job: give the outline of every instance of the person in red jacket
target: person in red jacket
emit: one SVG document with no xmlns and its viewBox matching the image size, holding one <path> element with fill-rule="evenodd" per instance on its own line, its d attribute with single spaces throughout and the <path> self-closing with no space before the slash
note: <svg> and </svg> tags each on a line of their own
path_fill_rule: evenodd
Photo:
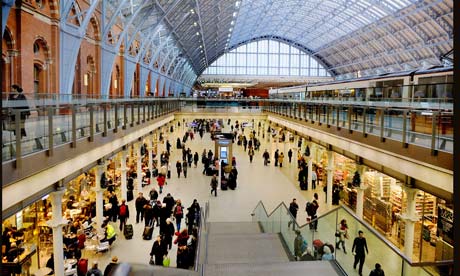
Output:
<svg viewBox="0 0 460 276">
<path fill-rule="evenodd" d="M 186 246 L 189 238 L 188 231 L 187 229 L 184 229 L 180 232 L 176 232 L 175 234 L 177 237 L 174 242 L 174 244 L 178 244 L 179 248 L 181 246 Z"/>
<path fill-rule="evenodd" d="M 165 184 L 166 179 L 165 176 L 160 174 L 157 178 L 157 180 L 159 188 L 159 192 L 161 195 L 163 188 L 163 187 Z"/>
</svg>

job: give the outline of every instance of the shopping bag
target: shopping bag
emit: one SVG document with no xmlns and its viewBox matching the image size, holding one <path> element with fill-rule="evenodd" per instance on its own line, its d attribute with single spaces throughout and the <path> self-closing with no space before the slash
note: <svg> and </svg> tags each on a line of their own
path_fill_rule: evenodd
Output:
<svg viewBox="0 0 460 276">
<path fill-rule="evenodd" d="M 150 265 L 155 265 L 154 258 L 155 257 L 151 256 L 149 262 Z"/>
<path fill-rule="evenodd" d="M 163 266 L 165 267 L 169 267 L 170 265 L 170 258 L 169 257 L 165 257 L 163 260 Z"/>
</svg>

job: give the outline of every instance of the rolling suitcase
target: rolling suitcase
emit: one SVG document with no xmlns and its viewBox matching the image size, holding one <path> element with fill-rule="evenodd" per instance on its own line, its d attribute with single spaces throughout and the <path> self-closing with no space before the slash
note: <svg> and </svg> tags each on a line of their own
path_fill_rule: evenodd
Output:
<svg viewBox="0 0 460 276">
<path fill-rule="evenodd" d="M 128 190 L 127 193 L 127 200 L 128 202 L 132 200 L 133 200 L 133 191 L 132 190 Z"/>
<path fill-rule="evenodd" d="M 126 226 L 125 224 L 124 233 L 124 237 L 127 239 L 132 239 L 133 235 L 133 228 L 132 224 L 127 224 Z"/>
<path fill-rule="evenodd" d="M 146 240 L 151 240 L 152 238 L 153 231 L 153 227 L 147 226 L 144 228 L 143 235 L 143 239 Z"/>
<path fill-rule="evenodd" d="M 171 172 L 169 169 L 167 173 L 167 178 L 170 179 L 171 177 Z"/>
<path fill-rule="evenodd" d="M 221 190 L 227 190 L 228 186 L 228 184 L 227 180 L 222 179 L 221 182 Z"/>
</svg>

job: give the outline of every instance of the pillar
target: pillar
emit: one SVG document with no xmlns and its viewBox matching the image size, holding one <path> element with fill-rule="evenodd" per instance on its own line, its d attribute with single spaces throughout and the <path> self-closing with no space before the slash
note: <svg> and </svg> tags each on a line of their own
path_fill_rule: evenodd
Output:
<svg viewBox="0 0 460 276">
<path fill-rule="evenodd" d="M 63 187 L 62 189 L 51 193 L 49 199 L 51 200 L 52 208 L 52 220 L 47 221 L 47 225 L 52 228 L 53 238 L 53 247 L 54 271 L 54 275 L 64 275 L 64 265 L 63 242 L 63 232 L 62 230 L 63 226 L 67 224 L 67 220 L 63 218 L 62 213 L 62 198 L 65 191 Z"/>
<path fill-rule="evenodd" d="M 96 195 L 96 222 L 98 227 L 102 226 L 103 218 L 103 207 L 104 209 L 103 202 L 103 190 L 100 185 L 101 175 L 104 171 L 105 173 L 106 167 L 105 160 L 101 160 L 99 165 L 98 164 L 96 168 L 95 179 L 95 187 L 92 189 L 95 191 Z"/>
<path fill-rule="evenodd" d="M 357 171 L 359 174 L 361 178 L 361 183 L 359 187 L 356 187 L 357 193 L 356 213 L 356 214 L 362 221 L 363 217 L 364 195 L 364 192 L 367 187 L 367 185 L 365 186 L 363 182 L 362 183 L 364 170 L 364 165 L 358 164 L 357 165 Z"/>
<path fill-rule="evenodd" d="M 126 199 L 127 197 L 127 172 L 128 170 L 126 164 L 126 160 L 128 155 L 128 151 L 125 147 L 120 153 L 120 161 L 121 181 L 121 191 L 122 195 L 121 197 Z"/>
<path fill-rule="evenodd" d="M 137 164 L 137 171 L 136 169 L 137 175 L 137 190 L 138 192 L 142 191 L 142 160 L 141 149 L 142 141 L 136 144 L 135 143 L 137 159 L 136 166 Z"/>
<path fill-rule="evenodd" d="M 328 167 L 326 168 L 327 172 L 327 204 L 328 208 L 332 208 L 332 190 L 333 184 L 334 164 L 334 157 L 332 149 L 327 151 L 328 163 Z"/>
<path fill-rule="evenodd" d="M 416 209 L 416 201 L 417 189 L 405 186 L 403 186 L 403 190 L 405 191 L 406 195 L 407 205 L 406 203 L 406 208 L 402 214 L 401 218 L 405 223 L 404 251 L 406 257 L 412 260 L 413 255 L 414 239 L 414 234 L 415 224 L 418 220 Z"/>
<path fill-rule="evenodd" d="M 309 185 L 310 186 L 311 186 L 313 190 L 312 183 L 312 166 L 313 160 L 311 154 L 310 157 L 307 158 L 307 166 L 308 164 L 307 171 L 308 175 L 307 176 L 307 190 Z"/>
</svg>

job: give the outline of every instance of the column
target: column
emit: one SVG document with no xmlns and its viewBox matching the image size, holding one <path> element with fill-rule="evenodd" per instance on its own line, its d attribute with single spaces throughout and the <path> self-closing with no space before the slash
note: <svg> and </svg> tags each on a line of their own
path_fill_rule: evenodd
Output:
<svg viewBox="0 0 460 276">
<path fill-rule="evenodd" d="M 287 153 L 289 149 L 290 145 L 289 136 L 289 132 L 285 131 L 285 141 L 283 142 L 284 144 L 283 152 L 285 156 L 286 157 L 287 157 Z"/>
<path fill-rule="evenodd" d="M 137 159 L 136 163 L 137 167 L 137 190 L 138 192 L 142 191 L 142 160 L 141 149 L 142 141 L 136 144 L 135 143 Z"/>
<path fill-rule="evenodd" d="M 100 161 L 96 168 L 95 179 L 95 187 L 92 189 L 95 191 L 96 195 L 96 222 L 98 227 L 102 226 L 103 218 L 103 207 L 104 209 L 103 202 L 103 190 L 100 185 L 101 175 L 104 171 L 105 173 L 106 167 L 105 160 L 100 160 Z"/>
<path fill-rule="evenodd" d="M 54 275 L 64 275 L 64 271 L 63 240 L 63 234 L 62 227 L 67 224 L 67 220 L 63 218 L 62 213 L 62 198 L 65 190 L 62 186 L 62 189 L 51 193 L 49 199 L 51 200 L 52 208 L 52 220 L 47 221 L 47 225 L 52 228 L 53 236 L 53 248 L 54 270 Z"/>
<path fill-rule="evenodd" d="M 126 160 L 128 155 L 128 151 L 127 149 L 123 149 L 120 153 L 120 161 L 121 181 L 121 191 L 122 195 L 121 197 L 125 199 L 127 198 L 127 172 L 128 170 L 126 164 Z"/>
<path fill-rule="evenodd" d="M 357 171 L 359 174 L 361 178 L 361 183 L 359 187 L 355 187 L 357 191 L 357 196 L 356 211 L 356 215 L 359 217 L 357 218 L 363 219 L 363 214 L 364 196 L 364 192 L 367 187 L 368 186 L 364 186 L 364 184 L 362 182 L 364 170 L 364 165 L 358 164 L 357 165 Z"/>
<path fill-rule="evenodd" d="M 328 167 L 326 168 L 327 172 L 327 204 L 328 208 L 332 208 L 332 192 L 333 184 L 334 164 L 334 157 L 332 149 L 327 151 L 328 163 Z"/>
<path fill-rule="evenodd" d="M 417 189 L 405 186 L 403 186 L 403 189 L 406 194 L 406 198 L 407 202 L 406 207 L 401 216 L 401 219 L 404 220 L 405 224 L 404 253 L 411 261 L 413 256 L 414 238 L 414 234 L 415 224 L 418 220 L 416 209 L 416 201 Z"/>
<path fill-rule="evenodd" d="M 307 190 L 309 185 L 310 186 L 311 186 L 313 190 L 312 183 L 312 167 L 313 159 L 311 155 L 309 155 L 311 156 L 307 158 L 307 166 L 308 164 L 307 171 L 308 174 L 307 179 Z"/>
</svg>

